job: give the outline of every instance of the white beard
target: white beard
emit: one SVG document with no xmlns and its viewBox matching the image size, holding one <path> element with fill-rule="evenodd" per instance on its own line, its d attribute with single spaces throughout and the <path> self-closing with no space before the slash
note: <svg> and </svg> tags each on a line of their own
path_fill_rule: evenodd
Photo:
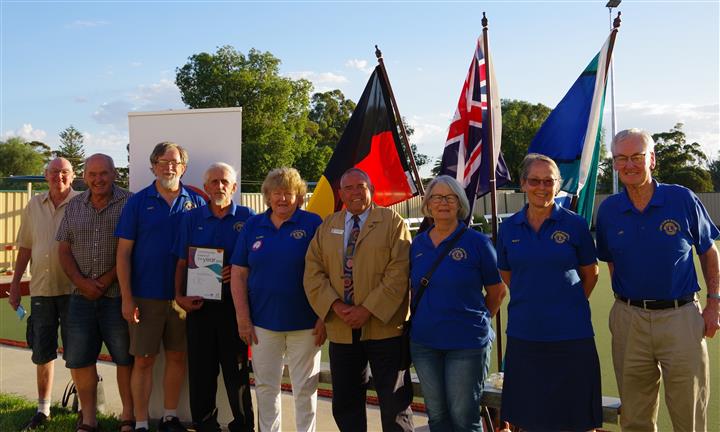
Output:
<svg viewBox="0 0 720 432">
<path fill-rule="evenodd" d="M 160 184 L 164 189 L 173 190 L 178 189 L 180 181 L 179 177 L 176 176 L 170 179 L 166 178 L 157 178 L 157 179 Z"/>
</svg>

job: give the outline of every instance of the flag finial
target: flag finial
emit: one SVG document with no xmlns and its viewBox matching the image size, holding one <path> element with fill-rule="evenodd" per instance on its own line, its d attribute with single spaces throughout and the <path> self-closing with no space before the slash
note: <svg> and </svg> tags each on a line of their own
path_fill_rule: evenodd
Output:
<svg viewBox="0 0 720 432">
<path fill-rule="evenodd" d="M 614 30 L 615 29 L 617 29 L 620 27 L 621 23 L 621 13 L 619 10 L 617 16 L 614 20 L 613 25 Z"/>
<path fill-rule="evenodd" d="M 379 62 L 382 58 L 382 54 L 381 50 L 378 47 L 378 45 L 375 45 L 375 53 L 376 57 L 378 60 Z"/>
<path fill-rule="evenodd" d="M 488 24 L 488 20 L 484 11 L 483 12 L 483 17 L 481 22 L 484 29 L 487 28 Z"/>
</svg>

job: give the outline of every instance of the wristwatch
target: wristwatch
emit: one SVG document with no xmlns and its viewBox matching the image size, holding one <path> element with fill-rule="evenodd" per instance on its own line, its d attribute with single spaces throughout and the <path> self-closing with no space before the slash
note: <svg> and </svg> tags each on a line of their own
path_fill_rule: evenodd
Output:
<svg viewBox="0 0 720 432">
<path fill-rule="evenodd" d="M 716 293 L 708 293 L 707 296 L 707 298 L 712 299 L 720 300 L 720 294 Z"/>
</svg>

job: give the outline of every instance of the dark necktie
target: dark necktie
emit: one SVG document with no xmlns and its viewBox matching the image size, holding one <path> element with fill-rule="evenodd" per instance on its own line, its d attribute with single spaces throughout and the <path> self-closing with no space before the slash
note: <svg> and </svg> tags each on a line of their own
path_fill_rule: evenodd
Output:
<svg viewBox="0 0 720 432">
<path fill-rule="evenodd" d="M 353 272 L 353 257 L 358 236 L 360 232 L 359 220 L 359 216 L 353 214 L 352 218 L 353 222 L 353 226 L 350 233 L 344 255 L 344 274 L 343 278 L 344 286 L 344 302 L 347 304 L 353 304 L 354 295 Z"/>
</svg>

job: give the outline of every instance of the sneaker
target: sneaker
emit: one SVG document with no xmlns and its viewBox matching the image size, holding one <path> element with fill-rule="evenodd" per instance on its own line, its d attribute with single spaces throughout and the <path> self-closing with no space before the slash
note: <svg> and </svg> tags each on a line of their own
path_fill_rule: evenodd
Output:
<svg viewBox="0 0 720 432">
<path fill-rule="evenodd" d="M 41 412 L 36 412 L 30 420 L 22 429 L 22 431 L 34 430 L 35 429 L 46 423 L 49 418 L 48 416 Z"/>
<path fill-rule="evenodd" d="M 158 426 L 158 432 L 187 432 L 187 429 L 183 426 L 178 417 L 166 417 L 161 420 Z"/>
</svg>

